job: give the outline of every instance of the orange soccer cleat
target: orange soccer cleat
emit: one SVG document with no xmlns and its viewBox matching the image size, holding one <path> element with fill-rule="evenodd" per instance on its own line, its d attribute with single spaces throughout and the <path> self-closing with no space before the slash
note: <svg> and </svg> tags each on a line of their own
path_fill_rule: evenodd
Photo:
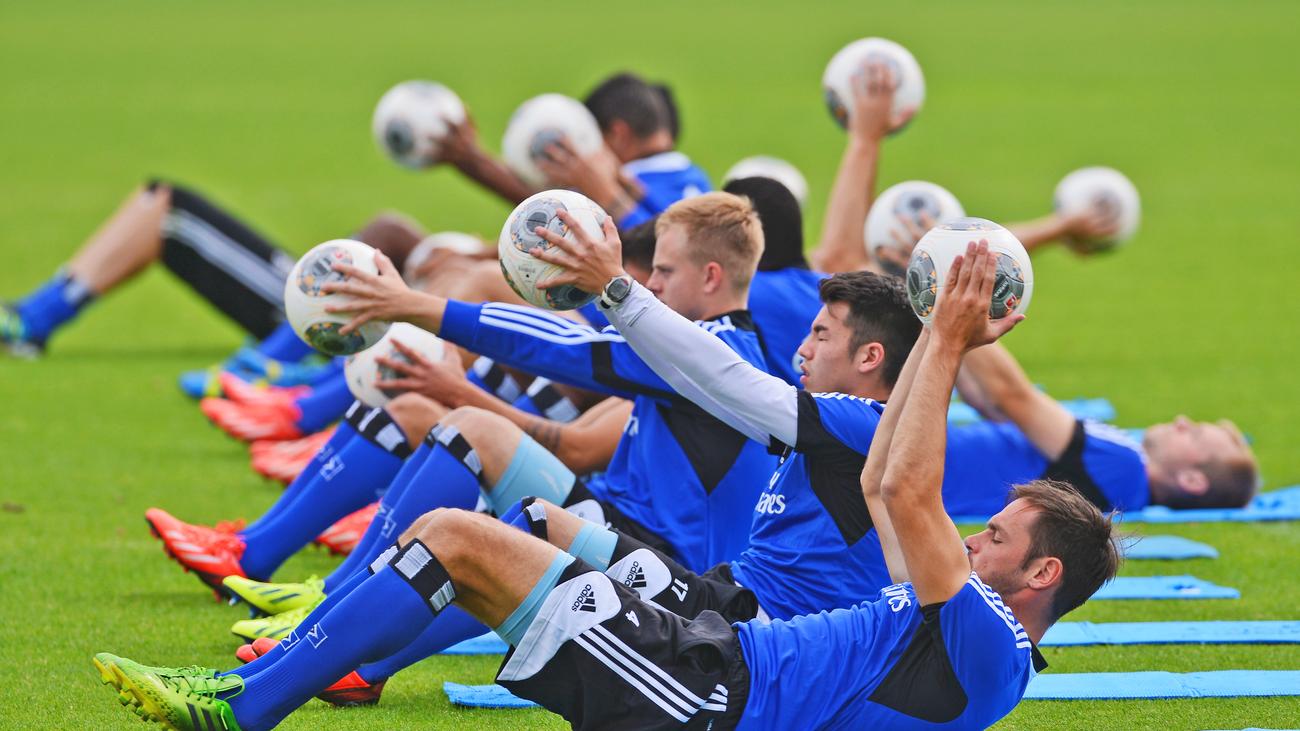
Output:
<svg viewBox="0 0 1300 731">
<path fill-rule="evenodd" d="M 246 404 L 224 399 L 206 398 L 200 401 L 200 409 L 211 421 L 229 435 L 237 439 L 250 442 L 255 440 L 268 439 L 282 440 L 299 438 L 304 435 L 295 422 L 301 415 L 298 407 L 291 402 L 278 403 Z"/>
<path fill-rule="evenodd" d="M 246 576 L 238 561 L 242 556 L 245 544 L 238 535 L 203 526 L 189 524 L 177 519 L 161 509 L 151 508 L 146 513 L 145 517 L 150 526 L 151 532 L 163 542 L 165 552 L 188 572 L 194 572 L 201 581 L 221 595 L 226 595 L 221 580 L 230 575 Z"/>
<path fill-rule="evenodd" d="M 311 388 L 307 386 L 261 386 L 251 383 L 228 371 L 221 371 L 217 377 L 225 399 L 249 405 L 291 403 L 296 399 L 311 392 Z"/>
<path fill-rule="evenodd" d="M 327 529 L 315 539 L 315 543 L 325 548 L 335 555 L 347 555 L 351 553 L 371 523 L 380 505 L 376 502 L 360 509 L 342 518 Z"/>
</svg>

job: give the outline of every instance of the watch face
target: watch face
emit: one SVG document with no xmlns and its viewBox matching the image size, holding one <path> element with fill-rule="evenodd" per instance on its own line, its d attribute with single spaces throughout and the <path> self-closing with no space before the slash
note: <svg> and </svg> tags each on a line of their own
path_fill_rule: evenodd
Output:
<svg viewBox="0 0 1300 731">
<path fill-rule="evenodd" d="M 630 291 L 631 286 L 629 280 L 624 277 L 620 277 L 611 281 L 606 288 L 606 293 L 608 298 L 616 302 L 620 302 L 627 296 Z"/>
</svg>

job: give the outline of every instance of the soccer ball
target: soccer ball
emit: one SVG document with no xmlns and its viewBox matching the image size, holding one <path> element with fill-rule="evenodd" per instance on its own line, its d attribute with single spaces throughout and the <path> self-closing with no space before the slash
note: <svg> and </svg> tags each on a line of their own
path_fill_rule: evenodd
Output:
<svg viewBox="0 0 1300 731">
<path fill-rule="evenodd" d="M 599 205 L 581 194 L 559 189 L 540 192 L 523 201 L 507 218 L 498 240 L 498 253 L 502 272 L 513 290 L 528 303 L 550 310 L 570 310 L 585 305 L 597 296 L 570 285 L 565 285 L 548 289 L 537 289 L 536 284 L 562 272 L 565 268 L 534 258 L 529 251 L 554 248 L 534 231 L 535 227 L 543 227 L 572 240 L 568 226 L 556 215 L 558 211 L 565 210 L 575 217 L 590 236 L 603 238 L 602 224 L 608 215 Z"/>
<path fill-rule="evenodd" d="M 990 253 L 997 254 L 997 269 L 989 315 L 997 320 L 1013 313 L 1024 313 L 1027 308 L 1033 291 L 1033 271 L 1028 253 L 1016 237 L 1005 228 L 991 221 L 979 218 L 967 217 L 933 227 L 916 245 L 909 263 L 906 276 L 907 293 L 914 311 L 923 322 L 930 323 L 935 305 L 955 256 L 963 254 L 969 241 L 988 240 Z"/>
<path fill-rule="evenodd" d="M 447 249 L 459 254 L 470 256 L 486 253 L 487 249 L 481 239 L 471 234 L 452 231 L 433 233 L 421 240 L 408 254 L 403 265 L 403 278 L 413 287 L 418 288 L 420 282 L 417 276 L 418 270 L 435 250 Z"/>
<path fill-rule="evenodd" d="M 374 248 L 358 241 L 339 239 L 325 242 L 308 251 L 293 267 L 285 284 L 285 308 L 288 321 L 301 339 L 317 350 L 332 356 L 356 353 L 378 342 L 390 326 L 388 322 L 370 321 L 345 336 L 338 331 L 352 319 L 348 313 L 327 313 L 324 307 L 347 303 L 349 295 L 321 293 L 321 288 L 328 282 L 343 282 L 347 276 L 332 269 L 334 264 L 350 265 L 366 272 L 377 273 Z"/>
<path fill-rule="evenodd" d="M 502 144 L 503 160 L 525 183 L 535 188 L 543 187 L 547 183 L 546 174 L 537 166 L 537 160 L 544 158 L 546 147 L 562 138 L 567 138 L 571 146 L 581 155 L 586 156 L 599 151 L 604 143 L 602 134 L 594 117 L 582 103 L 565 95 L 550 93 L 529 99 L 519 106 L 509 120 Z"/>
<path fill-rule="evenodd" d="M 348 357 L 345 362 L 344 372 L 347 385 L 352 394 L 363 403 L 372 407 L 381 407 L 401 393 L 397 391 L 378 389 L 375 385 L 376 381 L 393 379 L 399 377 L 395 371 L 378 363 L 377 358 L 382 356 L 395 361 L 410 362 L 393 344 L 394 339 L 433 362 L 443 358 L 444 342 L 431 333 L 409 323 L 398 322 L 393 324 L 382 338 L 374 345 Z"/>
<path fill-rule="evenodd" d="M 446 86 L 433 82 L 416 80 L 399 83 L 382 96 L 375 110 L 372 121 L 372 132 L 380 148 L 395 162 L 405 167 L 416 169 L 427 168 L 439 162 L 441 153 L 439 141 L 445 137 L 452 125 L 464 122 L 466 115 L 465 108 L 459 97 Z"/>
<path fill-rule="evenodd" d="M 1117 170 L 1107 167 L 1088 167 L 1072 171 L 1059 182 L 1054 194 L 1054 208 L 1060 214 L 1067 215 L 1093 208 L 1104 214 L 1117 216 L 1119 226 L 1117 233 L 1111 238 L 1071 242 L 1074 246 L 1088 253 L 1111 249 L 1129 240 L 1136 232 L 1140 219 L 1140 201 L 1137 189 L 1129 179 Z"/>
<path fill-rule="evenodd" d="M 899 219 L 900 215 L 909 219 L 917 226 L 928 230 L 923 221 L 923 213 L 936 225 L 964 217 L 965 213 L 961 204 L 948 190 L 936 184 L 924 181 L 905 181 L 889 187 L 876 198 L 866 218 L 864 226 L 864 240 L 868 255 L 882 270 L 891 275 L 901 277 L 906 273 L 895 261 L 909 257 L 911 250 L 900 247 L 898 240 L 910 241 L 912 235 Z M 893 259 L 881 256 L 882 250 L 895 252 L 899 255 Z"/>
<path fill-rule="evenodd" d="M 796 199 L 801 209 L 804 207 L 808 194 L 808 184 L 802 173 L 793 164 L 778 158 L 762 155 L 745 158 L 738 162 L 727 171 L 723 179 L 723 187 L 733 180 L 754 177 L 766 177 L 777 181 L 789 189 Z"/>
<path fill-rule="evenodd" d="M 847 45 L 833 56 L 823 74 L 822 83 L 826 105 L 834 118 L 841 127 L 847 128 L 849 116 L 853 106 L 853 79 L 868 61 L 881 61 L 891 69 L 896 83 L 892 103 L 891 118 L 896 120 L 909 112 L 908 120 L 923 104 L 925 93 L 925 82 L 920 66 L 913 55 L 905 47 L 887 39 L 873 37 L 857 40 Z M 899 132 L 906 122 L 890 129 L 891 133 Z"/>
</svg>

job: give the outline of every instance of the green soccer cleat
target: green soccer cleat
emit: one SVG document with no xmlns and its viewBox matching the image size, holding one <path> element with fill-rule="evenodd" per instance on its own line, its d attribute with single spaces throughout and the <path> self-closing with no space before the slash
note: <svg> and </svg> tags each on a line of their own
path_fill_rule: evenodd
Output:
<svg viewBox="0 0 1300 731">
<path fill-rule="evenodd" d="M 232 710 L 227 701 L 216 698 L 218 694 L 238 695 L 244 688 L 244 679 L 234 675 L 218 676 L 215 670 L 195 666 L 176 668 L 146 666 L 108 653 L 99 653 L 92 659 L 102 681 L 118 690 L 118 700 L 143 720 L 157 722 L 166 728 L 178 731 L 240 731 Z"/>
<path fill-rule="evenodd" d="M 242 620 L 234 623 L 231 628 L 232 633 L 247 642 L 263 637 L 280 640 L 288 636 L 290 632 L 296 628 L 325 597 L 322 593 L 317 600 L 311 604 L 305 605 L 293 610 L 257 619 Z"/>
<path fill-rule="evenodd" d="M 232 596 L 248 604 L 256 616 L 274 615 L 296 610 L 305 606 L 315 607 L 326 597 L 323 591 L 324 581 L 314 576 L 301 583 L 268 583 L 231 575 L 222 580 L 224 587 Z"/>
<path fill-rule="evenodd" d="M 0 302 L 0 345 L 13 356 L 26 359 L 35 359 L 44 353 L 44 342 L 27 338 L 28 334 L 24 323 L 16 307 L 8 303 Z"/>
</svg>

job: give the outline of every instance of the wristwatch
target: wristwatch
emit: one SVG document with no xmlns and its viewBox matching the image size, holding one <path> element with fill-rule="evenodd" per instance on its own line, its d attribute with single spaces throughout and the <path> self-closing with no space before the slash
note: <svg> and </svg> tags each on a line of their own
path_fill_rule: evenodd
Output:
<svg viewBox="0 0 1300 731">
<path fill-rule="evenodd" d="M 627 298 L 631 291 L 633 280 L 629 275 L 625 274 L 613 278 L 606 284 L 601 293 L 599 299 L 601 307 L 605 309 L 611 309 L 620 304 Z"/>
</svg>

